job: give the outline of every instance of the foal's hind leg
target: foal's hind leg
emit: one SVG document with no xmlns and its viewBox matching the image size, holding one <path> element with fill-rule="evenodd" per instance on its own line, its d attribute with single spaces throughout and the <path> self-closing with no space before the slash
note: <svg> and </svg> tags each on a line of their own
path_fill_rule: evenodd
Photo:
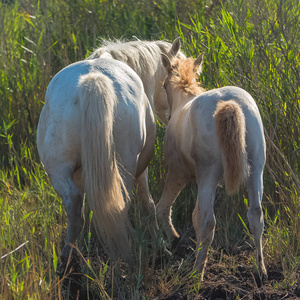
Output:
<svg viewBox="0 0 300 300">
<path fill-rule="evenodd" d="M 259 275 L 262 280 L 267 279 L 267 273 L 264 262 L 262 246 L 262 236 L 264 225 L 263 213 L 261 204 L 262 200 L 263 192 L 263 183 L 262 172 L 252 172 L 247 182 L 247 186 L 249 198 L 249 209 L 247 215 L 249 221 L 250 229 L 253 235 L 256 248 L 257 255 L 256 259 L 258 270 Z"/>
<path fill-rule="evenodd" d="M 177 170 L 169 166 L 169 169 L 164 187 L 163 193 L 159 202 L 156 207 L 157 215 L 158 220 L 160 225 L 162 225 L 167 236 L 170 241 L 174 240 L 174 238 L 180 238 L 174 227 L 172 223 L 171 216 L 171 210 L 172 206 L 178 195 L 185 186 L 189 180 L 189 176 L 185 176 L 184 170 Z"/>
<path fill-rule="evenodd" d="M 201 175 L 197 177 L 198 191 L 198 195 L 196 204 L 195 208 L 193 212 L 193 223 L 196 234 L 197 240 L 196 251 L 196 260 L 193 268 L 203 275 L 201 277 L 203 280 L 203 276 L 206 263 L 208 250 L 212 242 L 214 235 L 215 230 L 216 222 L 214 214 L 214 203 L 216 187 L 219 179 L 218 173 L 211 170 L 206 171 L 203 167 L 201 170 Z"/>
<path fill-rule="evenodd" d="M 60 165 L 59 169 L 55 170 L 55 172 L 51 171 L 49 175 L 50 180 L 55 190 L 63 199 L 63 200 L 67 215 L 67 233 L 66 242 L 61 254 L 61 264 L 59 268 L 58 272 L 61 276 L 64 273 L 72 248 L 68 243 L 74 244 L 82 228 L 82 216 L 81 212 L 82 204 L 82 196 L 78 188 L 73 181 L 72 177 L 74 172 L 74 168 L 70 168 L 67 164 L 63 165 Z"/>
</svg>

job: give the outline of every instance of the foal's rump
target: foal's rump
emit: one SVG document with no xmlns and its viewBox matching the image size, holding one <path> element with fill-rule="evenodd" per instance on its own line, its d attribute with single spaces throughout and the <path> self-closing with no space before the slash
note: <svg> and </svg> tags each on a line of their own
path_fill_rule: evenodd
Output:
<svg viewBox="0 0 300 300">
<path fill-rule="evenodd" d="M 263 130 L 261 118 L 256 103 L 249 93 L 240 88 L 230 86 L 205 92 L 196 98 L 191 108 L 193 115 L 198 114 L 198 119 L 197 123 L 199 140 L 205 138 L 205 144 L 206 152 L 215 156 L 218 162 L 217 156 L 221 156 L 223 171 L 223 178 L 225 182 L 226 193 L 231 194 L 237 192 L 241 184 L 248 178 L 249 174 L 250 162 L 254 159 L 259 169 L 263 167 L 265 158 L 265 146 Z"/>
</svg>

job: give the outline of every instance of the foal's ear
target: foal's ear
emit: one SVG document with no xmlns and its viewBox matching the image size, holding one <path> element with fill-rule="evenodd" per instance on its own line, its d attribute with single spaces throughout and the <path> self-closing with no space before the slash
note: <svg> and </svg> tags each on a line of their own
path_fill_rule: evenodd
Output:
<svg viewBox="0 0 300 300">
<path fill-rule="evenodd" d="M 162 54 L 161 57 L 163 65 L 165 68 L 168 74 L 169 73 L 171 72 L 171 64 L 170 60 L 168 56 L 164 54 Z"/>
<path fill-rule="evenodd" d="M 177 55 L 178 51 L 179 51 L 181 46 L 180 37 L 177 37 L 173 42 L 172 46 L 169 52 L 168 53 L 168 57 L 171 58 Z"/>
<path fill-rule="evenodd" d="M 199 75 L 200 75 L 202 71 L 202 67 L 204 54 L 203 52 L 202 54 L 198 56 L 196 60 L 194 62 L 194 66 L 193 71 Z"/>
</svg>

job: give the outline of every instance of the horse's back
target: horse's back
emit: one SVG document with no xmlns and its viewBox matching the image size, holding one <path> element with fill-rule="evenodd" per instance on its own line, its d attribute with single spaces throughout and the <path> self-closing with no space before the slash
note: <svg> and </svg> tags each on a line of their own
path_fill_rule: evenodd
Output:
<svg viewBox="0 0 300 300">
<path fill-rule="evenodd" d="M 51 81 L 48 86 L 46 93 L 45 101 L 51 101 L 50 105 L 59 106 L 76 104 L 78 93 L 78 82 L 80 77 L 91 72 L 99 72 L 110 78 L 114 83 L 116 88 L 121 91 L 132 89 L 135 85 L 139 91 L 143 90 L 141 81 L 138 75 L 129 67 L 124 63 L 108 58 L 99 58 L 92 60 L 85 60 L 74 63 L 66 67 L 56 74 Z M 131 93 L 126 93 L 126 97 Z"/>
</svg>

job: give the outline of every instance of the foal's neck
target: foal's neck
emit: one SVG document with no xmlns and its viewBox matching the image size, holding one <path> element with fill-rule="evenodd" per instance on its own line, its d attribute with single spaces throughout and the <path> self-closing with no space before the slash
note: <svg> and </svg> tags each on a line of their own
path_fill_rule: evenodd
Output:
<svg viewBox="0 0 300 300">
<path fill-rule="evenodd" d="M 179 111 L 196 96 L 194 95 L 188 94 L 183 91 L 179 90 L 175 88 L 176 89 L 172 89 L 172 98 L 173 96 L 172 109 L 171 113 L 172 115 L 175 111 Z"/>
</svg>

